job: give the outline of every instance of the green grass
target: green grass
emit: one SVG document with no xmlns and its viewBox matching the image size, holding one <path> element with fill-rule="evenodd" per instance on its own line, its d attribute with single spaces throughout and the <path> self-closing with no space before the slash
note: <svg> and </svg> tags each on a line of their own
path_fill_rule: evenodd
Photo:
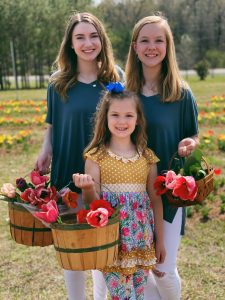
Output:
<svg viewBox="0 0 225 300">
<path fill-rule="evenodd" d="M 209 219 L 206 223 L 201 222 L 201 206 L 198 212 L 194 210 L 192 218 L 188 219 L 186 229 L 186 234 L 182 239 L 178 257 L 178 266 L 182 281 L 182 300 L 224 300 L 225 259 L 225 241 L 224 237 L 225 229 L 224 214 L 219 214 L 221 199 L 219 198 L 215 201 L 213 194 L 211 194 L 209 206 L 212 208 L 209 213 Z M 0 207 L 0 299 L 6 300 L 55 300 L 66 299 L 66 291 L 63 276 L 63 271 L 57 263 L 53 246 L 41 248 L 37 247 L 28 247 L 17 244 L 11 239 L 9 229 L 7 203 L 3 202 Z M 33 136 L 27 145 L 18 145 L 11 149 L 0 148 L 0 163 L 1 167 L 0 182 L 0 186 L 5 182 L 9 182 L 14 183 L 17 177 L 27 174 L 33 167 L 40 149 L 45 129 L 45 125 L 41 127 L 35 127 Z M 215 78 L 208 77 L 205 81 L 200 81 L 194 77 L 190 78 L 189 82 L 198 102 L 208 101 L 212 95 L 220 95 L 224 94 L 225 88 L 225 77 L 220 76 Z M 26 90 L 18 91 L 16 96 L 15 91 L 10 91 L 0 92 L 0 100 L 13 99 L 45 99 L 46 95 L 46 89 L 41 90 Z M 210 162 L 218 167 L 225 166 L 224 153 L 215 150 L 212 152 L 207 152 Z M 92 284 L 90 272 L 87 272 L 86 300 L 93 300 L 92 291 Z M 215 131 L 221 130 L 221 127 L 204 126 L 200 129 L 206 132 L 209 128 Z M 4 131 L 16 130 L 16 127 L 4 127 Z M 222 189 L 220 195 L 225 194 Z"/>
<path fill-rule="evenodd" d="M 188 82 L 198 102 L 203 100 L 205 101 L 210 100 L 211 95 L 220 95 L 225 94 L 225 76 L 220 75 L 214 76 L 216 77 L 208 76 L 205 81 L 200 81 L 198 77 L 196 76 L 189 76 L 189 78 L 185 78 Z M 46 99 L 46 93 L 47 89 L 31 89 L 29 90 L 21 90 L 15 91 L 17 90 L 1 91 L 0 94 L 0 100 L 19 99 Z"/>
<path fill-rule="evenodd" d="M 46 99 L 47 92 L 47 88 L 45 89 L 38 89 L 20 90 L 14 90 L 0 91 L 0 101 L 3 100 L 41 100 Z"/>
<path fill-rule="evenodd" d="M 189 84 L 198 103 L 200 102 L 209 101 L 211 96 L 216 95 L 224 95 L 225 93 L 225 76 L 217 76 L 213 77 L 209 76 L 204 81 L 200 81 L 198 77 L 197 76 L 192 76 L 185 80 L 187 80 Z"/>
</svg>

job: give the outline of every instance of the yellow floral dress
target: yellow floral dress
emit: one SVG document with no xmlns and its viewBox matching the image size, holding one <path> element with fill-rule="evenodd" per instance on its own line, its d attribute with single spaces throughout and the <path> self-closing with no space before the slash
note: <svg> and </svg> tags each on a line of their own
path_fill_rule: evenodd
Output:
<svg viewBox="0 0 225 300">
<path fill-rule="evenodd" d="M 102 147 L 99 150 L 93 149 L 86 153 L 85 157 L 90 159 L 97 163 L 100 169 L 101 183 L 101 197 L 111 203 L 112 207 L 120 206 L 120 234 L 119 257 L 117 261 L 113 265 L 108 267 L 103 270 L 105 272 L 118 272 L 127 275 L 131 275 L 138 269 L 143 269 L 148 270 L 152 268 L 156 262 L 154 244 L 154 223 L 152 205 L 151 201 L 146 190 L 147 179 L 151 165 L 157 163 L 159 160 L 155 155 L 153 151 L 149 149 L 145 150 L 145 155 L 138 153 L 133 157 L 129 159 L 116 155 L 108 149 Z"/>
</svg>

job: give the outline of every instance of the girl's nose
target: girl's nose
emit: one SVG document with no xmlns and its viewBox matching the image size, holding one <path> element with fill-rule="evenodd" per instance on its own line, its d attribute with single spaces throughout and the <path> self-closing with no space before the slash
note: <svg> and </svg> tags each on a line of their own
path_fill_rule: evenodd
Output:
<svg viewBox="0 0 225 300">
<path fill-rule="evenodd" d="M 148 47 L 150 49 L 155 49 L 156 47 L 155 43 L 151 42 L 149 42 Z"/>
<path fill-rule="evenodd" d="M 87 46 L 92 45 L 92 43 L 91 39 L 87 38 L 86 40 L 85 38 L 85 45 Z"/>
</svg>

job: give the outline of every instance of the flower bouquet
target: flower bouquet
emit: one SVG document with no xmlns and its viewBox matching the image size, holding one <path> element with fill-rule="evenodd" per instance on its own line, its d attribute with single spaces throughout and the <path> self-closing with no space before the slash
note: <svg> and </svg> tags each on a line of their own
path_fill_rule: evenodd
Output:
<svg viewBox="0 0 225 300">
<path fill-rule="evenodd" d="M 15 186 L 9 182 L 2 185 L 1 192 L 2 198 L 0 199 L 8 202 L 10 225 L 10 231 L 12 239 L 16 241 L 17 243 L 29 246 L 47 246 L 53 244 L 53 241 L 50 226 L 45 226 L 51 222 L 60 222 L 59 209 L 65 208 L 65 204 L 63 206 L 63 202 L 66 203 L 67 207 L 73 207 L 76 202 L 77 194 L 70 191 L 68 191 L 62 195 L 60 192 L 57 192 L 55 187 L 50 185 L 49 177 L 40 175 L 37 171 L 32 171 L 30 174 L 30 182 L 27 182 L 25 178 L 17 178 Z M 65 201 L 70 198 L 70 203 Z"/>
<path fill-rule="evenodd" d="M 214 172 L 213 168 L 210 168 L 202 153 L 199 149 L 195 149 L 185 160 L 183 168 L 180 168 L 176 173 L 172 170 L 170 170 L 157 177 L 154 183 L 154 187 L 156 190 L 157 195 L 161 195 L 166 194 L 169 203 L 176 207 L 191 206 L 189 205 L 201 204 L 202 202 L 213 189 L 213 185 L 214 177 L 213 179 Z M 202 165 L 202 161 L 206 165 L 205 169 Z"/>
</svg>

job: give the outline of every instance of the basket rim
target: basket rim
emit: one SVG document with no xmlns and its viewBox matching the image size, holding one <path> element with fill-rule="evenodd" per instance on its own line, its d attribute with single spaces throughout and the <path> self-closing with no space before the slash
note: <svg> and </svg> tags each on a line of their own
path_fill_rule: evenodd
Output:
<svg viewBox="0 0 225 300">
<path fill-rule="evenodd" d="M 82 224 L 74 223 L 51 223 L 50 225 L 51 229 L 60 230 L 60 229 L 65 230 L 76 230 L 95 229 L 100 229 L 116 223 L 119 222 L 119 210 L 118 210 L 114 213 L 113 217 L 108 219 L 108 222 L 106 226 L 100 228 L 94 227 L 92 226 L 87 223 L 80 223 Z M 61 217 L 62 221 L 71 220 L 73 217 L 74 219 L 75 214 L 69 214 L 71 215 L 66 215 Z"/>
</svg>

